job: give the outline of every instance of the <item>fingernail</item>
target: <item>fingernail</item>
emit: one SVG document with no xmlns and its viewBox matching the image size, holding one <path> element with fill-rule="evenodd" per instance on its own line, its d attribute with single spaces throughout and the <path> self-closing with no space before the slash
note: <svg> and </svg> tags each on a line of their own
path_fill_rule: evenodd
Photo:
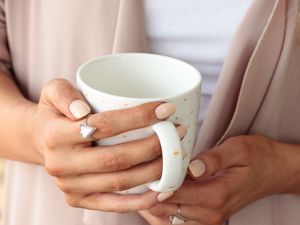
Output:
<svg viewBox="0 0 300 225">
<path fill-rule="evenodd" d="M 72 102 L 71 103 L 69 107 L 70 111 L 74 117 L 78 119 L 83 117 L 89 114 L 91 111 L 90 107 L 83 101 L 81 100 L 75 100 Z"/>
<path fill-rule="evenodd" d="M 192 161 L 189 165 L 189 169 L 193 176 L 195 177 L 199 177 L 204 174 L 204 173 L 206 169 L 205 164 L 200 160 L 199 159 Z"/>
<path fill-rule="evenodd" d="M 157 117 L 159 119 L 165 119 L 169 117 L 170 116 L 175 113 L 176 109 L 176 108 L 175 104 L 171 103 L 164 103 L 160 105 L 155 109 L 156 118 Z"/>
<path fill-rule="evenodd" d="M 181 140 L 186 134 L 187 130 L 185 127 L 186 126 L 181 125 L 182 126 L 179 126 L 176 128 L 178 133 L 180 137 Z"/>
<path fill-rule="evenodd" d="M 160 202 L 162 202 L 167 199 L 173 195 L 173 192 L 164 192 L 160 193 L 157 197 L 157 200 Z"/>
<path fill-rule="evenodd" d="M 187 155 L 187 150 L 186 149 L 182 149 L 182 158 L 184 159 Z"/>
</svg>

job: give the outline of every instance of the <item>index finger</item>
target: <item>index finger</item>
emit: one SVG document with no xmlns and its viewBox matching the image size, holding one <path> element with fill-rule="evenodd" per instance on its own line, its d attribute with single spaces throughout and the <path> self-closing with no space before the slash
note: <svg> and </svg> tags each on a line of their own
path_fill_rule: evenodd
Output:
<svg viewBox="0 0 300 225">
<path fill-rule="evenodd" d="M 168 106 L 171 103 L 155 102 L 153 103 L 147 103 L 134 107 L 125 109 L 108 111 L 91 115 L 88 119 L 88 124 L 96 128 L 97 129 L 93 136 L 94 139 L 101 139 L 113 136 L 127 131 L 145 127 L 150 125 L 160 120 L 156 115 L 156 110 L 162 107 Z"/>
<path fill-rule="evenodd" d="M 149 126 L 159 121 L 166 119 L 175 112 L 175 105 L 171 103 L 159 102 L 153 102 L 147 103 L 134 107 L 125 109 L 118 110 L 114 110 L 92 114 L 88 118 L 86 122 L 86 118 L 76 122 L 64 123 L 64 129 L 60 129 L 60 134 L 58 138 L 57 142 L 65 144 L 67 140 L 69 143 L 78 144 L 110 137 L 129 131 Z M 81 136 L 80 131 L 80 125 L 86 123 L 90 126 L 95 127 L 96 129 L 91 138 L 86 139 Z"/>
</svg>

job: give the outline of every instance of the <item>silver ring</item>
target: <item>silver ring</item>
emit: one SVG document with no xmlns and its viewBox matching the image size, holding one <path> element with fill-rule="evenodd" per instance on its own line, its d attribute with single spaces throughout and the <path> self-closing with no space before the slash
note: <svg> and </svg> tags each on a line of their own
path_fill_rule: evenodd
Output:
<svg viewBox="0 0 300 225">
<path fill-rule="evenodd" d="M 178 204 L 177 211 L 177 215 L 181 216 L 181 206 L 182 205 Z"/>
<path fill-rule="evenodd" d="M 187 219 L 182 216 L 181 213 L 181 206 L 179 203 L 178 205 L 176 214 L 173 214 L 169 216 L 170 223 L 173 224 L 183 224 L 187 222 Z"/>
<path fill-rule="evenodd" d="M 88 118 L 92 115 L 90 114 L 86 117 L 85 122 L 85 124 L 80 124 L 80 134 L 81 134 L 83 138 L 88 139 L 88 138 L 92 138 L 92 136 L 96 130 L 96 127 L 95 127 L 88 125 Z"/>
</svg>

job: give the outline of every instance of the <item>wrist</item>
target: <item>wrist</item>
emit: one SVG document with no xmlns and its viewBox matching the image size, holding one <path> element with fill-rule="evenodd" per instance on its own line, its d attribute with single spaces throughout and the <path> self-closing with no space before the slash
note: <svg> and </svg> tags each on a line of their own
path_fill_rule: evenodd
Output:
<svg viewBox="0 0 300 225">
<path fill-rule="evenodd" d="M 278 143 L 277 148 L 277 154 L 281 156 L 279 159 L 280 161 L 280 166 L 279 168 L 281 176 L 281 181 L 279 181 L 281 185 L 279 192 L 279 194 L 300 194 L 300 145 L 283 143 Z"/>
<path fill-rule="evenodd" d="M 3 129 L 0 129 L 0 142 L 1 146 L 0 151 L 0 157 L 15 160 L 28 163 L 41 164 L 42 162 L 40 155 L 34 146 L 32 140 L 32 127 L 34 127 L 34 119 L 36 104 L 35 104 L 24 97 L 11 78 L 10 79 L 7 75 L 0 72 L 0 100 L 1 104 L 0 117 L 0 127 Z"/>
<path fill-rule="evenodd" d="M 19 139 L 20 144 L 24 146 L 24 148 L 20 150 L 22 151 L 26 151 L 24 155 L 24 153 L 19 153 L 20 157 L 21 155 L 20 160 L 23 161 L 33 164 L 42 165 L 44 165 L 44 160 L 35 143 L 35 139 L 34 135 L 36 128 L 36 121 L 38 105 L 37 104 L 27 100 L 20 102 L 15 108 L 19 115 L 18 115 L 14 118 L 16 118 L 20 119 L 17 122 L 18 126 L 20 126 L 20 128 L 15 130 L 21 130 L 24 132 L 20 132 L 20 136 Z"/>
<path fill-rule="evenodd" d="M 32 161 L 33 164 L 44 165 L 44 159 L 38 148 L 35 140 L 36 140 L 35 136 L 34 134 L 37 129 L 36 130 L 36 125 L 38 108 L 38 104 L 32 102 L 28 102 L 24 107 L 23 113 L 25 114 L 28 119 L 26 122 L 24 127 L 25 131 L 26 138 L 28 141 L 28 143 L 32 151 L 31 157 Z"/>
</svg>

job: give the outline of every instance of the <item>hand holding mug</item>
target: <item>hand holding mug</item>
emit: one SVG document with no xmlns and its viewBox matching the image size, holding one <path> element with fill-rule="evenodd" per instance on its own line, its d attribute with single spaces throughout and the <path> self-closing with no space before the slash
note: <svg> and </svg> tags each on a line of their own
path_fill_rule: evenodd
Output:
<svg viewBox="0 0 300 225">
<path fill-rule="evenodd" d="M 167 163 L 162 163 L 161 152 L 162 141 L 154 134 L 153 129 L 158 133 L 164 130 L 154 127 L 162 120 L 171 116 L 170 121 L 187 127 L 188 133 L 182 142 L 188 154 L 183 158 L 182 152 L 177 149 L 168 148 L 168 141 L 164 142 L 165 149 L 172 150 L 175 159 L 181 157 L 181 165 L 177 169 L 178 173 L 173 173 L 173 178 L 168 176 L 163 179 L 176 184 L 172 189 L 177 189 L 183 181 L 190 157 L 194 141 L 199 108 L 199 91 L 200 80 L 198 72 L 186 64 L 169 58 L 150 56 L 148 64 L 138 63 L 136 72 L 140 73 L 147 70 L 156 74 L 156 79 L 164 73 L 175 75 L 170 87 L 158 85 L 154 91 L 148 89 L 148 94 L 154 94 L 159 96 L 145 98 L 125 98 L 132 101 L 125 102 L 120 108 L 116 101 L 106 101 L 109 99 L 96 99 L 97 104 L 92 100 L 94 96 L 93 92 L 100 93 L 91 86 L 92 92 L 87 92 L 82 83 L 79 87 L 96 113 L 84 118 L 91 112 L 82 95 L 67 80 L 57 79 L 49 82 L 43 89 L 37 112 L 35 128 L 33 139 L 44 158 L 46 168 L 50 175 L 55 176 L 58 187 L 64 192 L 67 202 L 71 206 L 104 211 L 126 212 L 147 209 L 153 206 L 157 201 L 158 193 L 150 191 L 137 195 L 121 195 L 113 193 L 130 189 L 137 186 L 134 191 L 141 192 L 140 188 L 164 176 L 163 168 Z M 95 132 L 87 139 L 80 134 L 80 127 L 85 124 L 95 127 Z M 107 74 L 109 68 L 117 68 L 110 65 L 86 71 L 88 75 L 92 71 L 92 77 L 96 74 Z M 173 138 L 180 142 L 186 131 L 184 127 L 177 127 L 179 135 L 173 135 Z M 121 69 L 116 74 L 134 74 L 131 68 L 117 67 Z M 103 84 L 111 90 L 107 82 L 120 83 L 112 79 L 99 79 Z M 145 86 L 139 85 L 138 93 L 145 93 Z M 93 140 L 99 140 L 99 146 L 92 146 Z M 90 67 L 81 66 L 81 72 Z M 171 115 L 175 110 L 174 103 L 177 108 L 176 114 Z M 142 59 L 144 54 L 140 54 L 138 58 Z M 106 97 L 114 95 L 103 93 Z M 148 73 L 143 77 L 149 77 L 153 80 Z M 124 60 L 124 66 L 130 65 Z M 156 65 L 156 70 L 151 67 L 151 65 Z M 183 76 L 191 75 L 193 79 Z M 168 122 L 169 129 L 172 123 Z M 164 81 L 160 84 L 170 83 Z M 120 59 L 124 59 L 123 54 Z M 179 87 L 174 89 L 174 85 Z M 160 188 L 164 188 L 163 184 Z"/>
<path fill-rule="evenodd" d="M 139 196 L 120 196 L 111 192 L 124 190 L 159 178 L 161 173 L 160 143 L 156 135 L 126 143 L 109 146 L 91 146 L 92 139 L 100 139 L 110 137 L 127 131 L 151 125 L 164 119 L 174 113 L 174 107 L 168 103 L 158 102 L 149 103 L 126 109 L 102 112 L 91 115 L 88 119 L 88 123 L 97 128 L 91 139 L 84 139 L 80 133 L 80 125 L 86 122 L 85 116 L 90 113 L 90 109 L 81 95 L 68 81 L 61 79 L 56 79 L 47 83 L 43 89 L 37 110 L 33 136 L 33 141 L 43 156 L 45 167 L 49 174 L 55 177 L 58 187 L 64 192 L 67 203 L 72 206 L 107 211 L 115 211 L 122 212 L 148 208 L 156 202 L 157 192 L 148 192 Z M 179 135 L 183 136 L 185 131 L 182 127 L 178 127 Z"/>
</svg>

